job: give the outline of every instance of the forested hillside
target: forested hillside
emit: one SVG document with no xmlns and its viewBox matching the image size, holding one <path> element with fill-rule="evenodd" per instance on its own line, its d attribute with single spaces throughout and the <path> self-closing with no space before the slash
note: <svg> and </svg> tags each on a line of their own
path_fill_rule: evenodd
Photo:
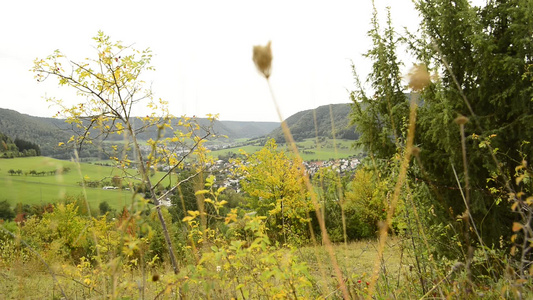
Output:
<svg viewBox="0 0 533 300">
<path fill-rule="evenodd" d="M 40 156 L 41 152 L 40 147 L 36 144 L 32 142 L 17 138 L 13 140 L 12 138 L 0 132 L 0 157 L 3 158 L 26 157 L 31 156 Z"/>
<path fill-rule="evenodd" d="M 18 151 L 16 146 L 13 141 L 10 137 L 5 135 L 0 132 L 0 157 L 13 157 L 13 153 Z"/>
<path fill-rule="evenodd" d="M 322 137 L 333 138 L 332 122 L 334 126 L 335 138 L 348 139 L 354 140 L 359 137 L 355 130 L 355 126 L 350 125 L 350 120 L 349 116 L 351 109 L 350 104 L 332 104 L 318 107 L 319 108 L 302 111 L 295 114 L 286 119 L 288 125 L 295 140 L 298 141 L 308 138 Z M 280 126 L 272 132 L 267 136 L 274 138 L 278 142 L 285 142 Z"/>
<path fill-rule="evenodd" d="M 57 148 L 58 143 L 64 140 L 69 133 L 66 132 L 68 124 L 65 124 L 63 120 L 48 118 L 42 118 L 21 114 L 13 110 L 5 109 L 0 109 L 0 132 L 10 137 L 14 140 L 18 138 L 26 141 L 30 141 L 37 144 L 41 150 L 41 154 L 47 156 L 52 156 L 57 157 L 58 154 L 64 151 Z"/>
<path fill-rule="evenodd" d="M 66 142 L 70 136 L 74 134 L 73 126 L 66 123 L 64 119 L 46 118 L 31 116 L 19 113 L 13 110 L 5 109 L 0 108 L 0 131 L 13 139 L 20 139 L 33 142 L 40 146 L 42 155 L 63 159 L 69 159 L 73 150 L 66 147 L 58 147 L 59 142 Z M 213 125 L 214 134 L 227 136 L 229 140 L 236 139 L 263 136 L 280 125 L 276 122 L 255 122 L 233 121 L 215 121 Z M 157 135 L 157 129 L 154 125 L 153 127 L 144 129 L 138 133 L 138 138 L 142 140 L 156 139 Z M 81 148 L 80 157 L 96 157 L 95 153 L 101 152 L 95 147 L 87 144 Z M 124 136 L 116 135 L 110 135 L 105 138 L 113 141 L 122 140 Z M 136 119 L 134 123 L 135 128 L 143 128 L 142 120 Z M 204 118 L 198 118 L 197 120 L 200 125 L 206 125 L 210 122 Z M 169 131 L 163 136 L 168 137 L 173 133 Z"/>
<path fill-rule="evenodd" d="M 279 126 L 279 122 L 262 122 L 240 121 L 223 121 L 215 120 L 212 125 L 213 134 L 226 136 L 229 140 L 245 138 L 253 138 L 263 136 Z M 155 127 L 148 128 L 143 132 L 139 134 L 139 138 L 145 140 L 157 136 Z M 203 118 L 198 118 L 197 121 L 200 126 L 205 127 L 210 126 L 210 120 Z M 135 119 L 136 128 L 140 128 L 143 124 L 139 119 Z M 170 137 L 174 134 L 171 131 L 165 132 L 165 137 Z M 113 138 L 120 138 L 116 136 Z"/>
</svg>

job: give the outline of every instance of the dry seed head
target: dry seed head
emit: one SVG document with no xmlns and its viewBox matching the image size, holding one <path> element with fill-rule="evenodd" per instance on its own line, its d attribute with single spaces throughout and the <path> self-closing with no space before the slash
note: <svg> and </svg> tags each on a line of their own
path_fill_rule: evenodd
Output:
<svg viewBox="0 0 533 300">
<path fill-rule="evenodd" d="M 270 77 L 271 71 L 272 54 L 271 45 L 271 41 L 269 41 L 266 46 L 257 45 L 253 47 L 253 60 L 259 72 L 264 75 L 267 80 Z"/>
<path fill-rule="evenodd" d="M 413 91 L 420 91 L 426 87 L 431 81 L 430 75 L 425 64 L 414 64 L 412 68 L 410 70 L 407 76 L 409 82 L 408 85 Z"/>
<path fill-rule="evenodd" d="M 462 115 L 458 116 L 455 120 L 455 122 L 459 125 L 463 125 L 467 123 L 468 122 L 468 118 Z"/>
</svg>

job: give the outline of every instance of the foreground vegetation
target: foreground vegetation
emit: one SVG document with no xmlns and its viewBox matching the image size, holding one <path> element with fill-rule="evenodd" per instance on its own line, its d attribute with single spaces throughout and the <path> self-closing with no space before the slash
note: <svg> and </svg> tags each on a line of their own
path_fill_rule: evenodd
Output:
<svg viewBox="0 0 533 300">
<path fill-rule="evenodd" d="M 133 211 L 124 211 L 113 221 L 106 215 L 91 218 L 80 214 L 78 207 L 73 204 L 58 204 L 40 217 L 34 216 L 17 223 L 4 223 L 0 251 L 0 273 L 4 280 L 0 292 L 9 298 L 53 298 L 57 297 L 90 299 L 111 298 L 167 298 L 171 299 L 226 298 L 253 298 L 272 299 L 329 297 L 341 298 L 343 294 L 337 280 L 333 277 L 335 264 L 340 269 L 345 282 L 346 291 L 351 299 L 368 297 L 372 276 L 377 262 L 381 274 L 378 279 L 373 294 L 383 298 L 409 298 L 413 295 L 427 295 L 431 297 L 510 297 L 519 291 L 528 295 L 528 291 L 519 288 L 506 279 L 494 281 L 488 276 L 482 277 L 472 287 L 462 270 L 463 264 L 442 257 L 423 262 L 424 254 L 420 253 L 409 234 L 401 234 L 389 240 L 381 250 L 375 240 L 341 243 L 333 247 L 335 257 L 333 261 L 323 246 L 307 242 L 305 247 L 276 242 L 268 236 L 275 236 L 264 217 L 250 214 L 241 209 L 233 209 L 204 229 L 200 214 L 191 210 L 183 221 L 171 223 L 171 215 L 165 211 L 176 252 L 180 258 L 177 274 L 170 268 L 160 225 L 155 211 L 140 203 Z M 476 256 L 474 267 L 483 274 L 488 262 L 483 256 Z M 491 259 L 502 260 L 505 256 L 503 248 L 487 250 Z M 441 281 L 428 280 L 430 275 L 439 276 Z M 465 286 L 470 286 L 474 289 L 468 293 Z M 12 238 L 5 230 L 15 233 Z"/>
<path fill-rule="evenodd" d="M 203 241 L 193 219 L 188 222 L 191 233 L 180 238 L 179 230 L 175 230 L 176 248 L 180 256 L 180 273 L 176 275 L 164 262 L 167 258 L 154 214 L 141 218 L 131 214 L 113 222 L 105 217 L 90 221 L 77 215 L 75 206 L 58 205 L 54 212 L 44 216 L 39 222 L 31 218 L 19 229 L 7 227 L 25 237 L 25 242 L 41 254 L 47 265 L 43 264 L 27 245 L 20 244 L 20 240 L 10 240 L 2 246 L 2 274 L 5 284 L 1 285 L 0 292 L 13 298 L 27 297 L 42 298 L 62 297 L 91 299 L 110 298 L 154 298 L 158 297 L 195 299 L 202 298 L 292 298 L 296 295 L 305 298 L 327 295 L 334 297 L 340 295 L 335 279 L 330 277 L 331 267 L 328 256 L 321 247 L 288 248 L 272 245 L 264 233 L 265 228 L 257 218 L 235 216 L 236 220 L 228 220 L 225 234 L 211 232 Z M 336 246 L 335 251 L 340 266 L 347 278 L 350 291 L 354 297 L 366 295 L 376 253 L 375 240 Z M 402 249 L 400 239 L 395 239 L 389 242 L 382 266 L 389 270 L 391 278 L 407 278 L 411 262 Z M 90 255 L 78 257 L 83 253 Z"/>
</svg>

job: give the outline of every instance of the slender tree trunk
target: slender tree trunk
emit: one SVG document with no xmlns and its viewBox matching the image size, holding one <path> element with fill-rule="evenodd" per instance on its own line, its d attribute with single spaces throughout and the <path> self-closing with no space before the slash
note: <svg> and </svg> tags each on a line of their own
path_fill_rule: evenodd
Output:
<svg viewBox="0 0 533 300">
<path fill-rule="evenodd" d="M 282 229 L 284 241 L 285 244 L 287 244 L 286 234 L 285 229 L 286 231 L 285 226 L 284 212 L 283 201 L 281 201 L 281 209 L 282 225 Z"/>
<path fill-rule="evenodd" d="M 155 194 L 154 188 L 153 188 L 146 169 L 144 164 L 144 160 L 134 131 L 128 119 L 127 121 L 128 131 L 130 132 L 138 158 L 139 168 L 144 182 L 150 191 L 151 198 L 152 198 L 156 207 L 157 214 L 162 227 L 163 232 L 169 253 L 170 258 L 174 273 L 178 275 L 179 269 L 177 265 L 177 261 L 174 253 L 172 244 L 166 223 L 163 216 L 160 205 L 160 202 Z"/>
<path fill-rule="evenodd" d="M 471 267 L 473 256 L 474 249 L 471 241 L 470 230 L 471 225 L 470 224 L 471 211 L 470 210 L 470 187 L 468 169 L 466 147 L 465 134 L 464 127 L 464 123 L 460 124 L 461 141 L 463 162 L 464 171 L 465 189 L 465 206 L 466 206 L 464 222 L 465 222 L 464 229 L 465 240 L 467 249 L 466 266 L 467 280 L 468 278 L 470 285 L 472 282 L 472 272 Z M 468 292 L 470 293 L 470 289 Z"/>
</svg>

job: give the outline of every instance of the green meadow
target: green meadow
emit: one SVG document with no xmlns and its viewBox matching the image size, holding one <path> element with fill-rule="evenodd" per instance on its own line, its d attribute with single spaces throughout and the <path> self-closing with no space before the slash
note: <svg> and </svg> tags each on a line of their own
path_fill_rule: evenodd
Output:
<svg viewBox="0 0 533 300">
<path fill-rule="evenodd" d="M 111 207 L 118 209 L 131 204 L 134 194 L 131 190 L 105 190 L 101 187 L 95 188 L 83 187 L 79 184 L 83 179 L 95 181 L 100 180 L 109 180 L 116 175 L 120 175 L 121 171 L 113 167 L 59 160 L 47 157 L 26 157 L 28 158 L 0 159 L 0 201 L 6 200 L 13 206 L 18 203 L 29 204 L 43 204 L 56 202 L 68 196 L 86 195 L 91 208 L 97 208 L 100 202 L 108 202 Z M 32 170 L 38 172 L 46 172 L 67 168 L 71 170 L 62 174 L 38 176 L 27 174 Z M 22 170 L 23 175 L 11 175 L 7 172 L 11 170 Z M 155 177 L 161 177 L 162 173 L 155 173 Z M 133 169 L 132 173 L 137 174 Z"/>
</svg>

